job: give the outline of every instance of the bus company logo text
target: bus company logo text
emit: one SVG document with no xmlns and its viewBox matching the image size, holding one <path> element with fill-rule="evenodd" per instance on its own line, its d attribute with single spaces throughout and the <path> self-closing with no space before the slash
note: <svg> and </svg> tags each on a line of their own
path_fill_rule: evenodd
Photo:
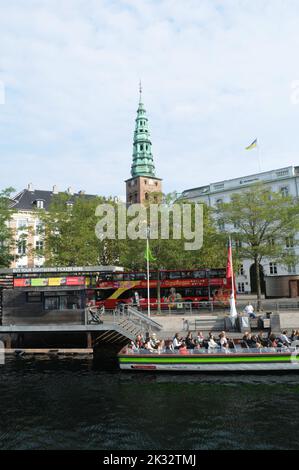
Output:
<svg viewBox="0 0 299 470">
<path fill-rule="evenodd" d="M 185 239 L 184 250 L 199 250 L 203 244 L 203 204 L 174 204 L 170 206 L 163 204 L 150 204 L 148 208 L 141 204 L 132 204 L 128 207 L 123 203 L 114 204 L 105 203 L 97 206 L 95 215 L 101 219 L 96 223 L 95 231 L 97 238 L 101 240 L 108 239 L 112 240 L 117 239 L 124 240 L 128 238 L 132 240 L 141 239 L 162 239 L 166 240 L 173 239 Z"/>
</svg>

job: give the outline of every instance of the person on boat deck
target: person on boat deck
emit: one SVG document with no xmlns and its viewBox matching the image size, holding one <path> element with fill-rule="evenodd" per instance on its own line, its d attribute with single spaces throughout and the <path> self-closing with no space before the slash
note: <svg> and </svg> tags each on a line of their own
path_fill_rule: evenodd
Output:
<svg viewBox="0 0 299 470">
<path fill-rule="evenodd" d="M 197 336 L 195 340 L 195 343 L 198 345 L 202 346 L 205 339 L 203 333 L 200 331 L 198 331 Z"/>
<path fill-rule="evenodd" d="M 250 302 L 247 302 L 249 303 L 245 306 L 244 311 L 245 315 L 249 316 L 249 318 L 251 318 L 255 319 L 256 317 L 256 315 L 254 311 L 254 308 Z"/>
<path fill-rule="evenodd" d="M 231 353 L 228 341 L 227 343 L 224 344 L 221 348 L 223 351 L 224 352 L 227 354 Z"/>
<path fill-rule="evenodd" d="M 208 346 L 209 349 L 214 349 L 219 348 L 219 346 L 216 342 L 214 337 L 212 333 L 209 333 Z"/>
<path fill-rule="evenodd" d="M 176 333 L 173 339 L 173 347 L 175 350 L 180 349 L 178 348 L 182 345 L 182 341 L 179 338 L 179 333 Z"/>
<path fill-rule="evenodd" d="M 192 333 L 189 331 L 186 337 L 185 342 L 187 349 L 194 349 L 195 345 L 195 343 L 193 339 Z"/>
<path fill-rule="evenodd" d="M 142 335 L 138 334 L 136 337 L 135 341 L 135 345 L 138 349 L 142 349 L 144 347 L 144 343 L 143 340 Z"/>
<path fill-rule="evenodd" d="M 220 340 L 219 343 L 220 341 L 220 346 L 223 347 L 229 346 L 229 344 L 228 340 L 226 336 L 226 333 L 223 331 L 222 331 L 219 336 Z"/>
<path fill-rule="evenodd" d="M 252 336 L 251 333 L 248 333 L 246 338 L 245 340 L 243 336 L 243 339 L 248 347 L 249 348 L 260 348 L 261 346 L 261 344 L 259 343 L 257 343 L 256 337 Z"/>
<path fill-rule="evenodd" d="M 155 350 L 151 345 L 150 340 L 149 340 L 147 341 L 146 341 L 144 345 L 144 349 L 150 352 L 155 352 Z"/>
<path fill-rule="evenodd" d="M 267 338 L 266 340 L 262 331 L 259 331 L 259 332 L 257 336 L 257 342 L 261 344 L 262 347 L 266 347 L 268 343 Z"/>
<path fill-rule="evenodd" d="M 274 334 L 271 334 L 269 338 L 269 345 L 270 347 L 274 347 L 274 348 L 278 347 L 278 342 L 277 344 L 276 338 Z"/>
<path fill-rule="evenodd" d="M 180 348 L 179 346 L 179 354 L 185 355 L 189 354 L 189 351 L 188 351 L 186 343 L 184 341 L 181 344 Z"/>
<path fill-rule="evenodd" d="M 283 343 L 282 344 L 282 345 L 287 346 L 291 345 L 291 341 L 289 337 L 287 335 L 287 330 L 284 330 L 278 337 L 279 342 Z"/>
<path fill-rule="evenodd" d="M 157 338 L 156 334 L 154 333 L 153 332 L 150 338 L 150 343 L 153 349 L 156 349 L 158 346 L 160 342 Z"/>
<path fill-rule="evenodd" d="M 290 338 L 292 342 L 293 341 L 298 340 L 299 338 L 298 334 L 298 330 L 294 330 L 296 329 L 292 330 L 292 333 Z"/>
<path fill-rule="evenodd" d="M 165 340 L 165 351 L 167 354 L 172 353 L 174 352 L 173 343 L 173 341 L 171 340 Z"/>
</svg>

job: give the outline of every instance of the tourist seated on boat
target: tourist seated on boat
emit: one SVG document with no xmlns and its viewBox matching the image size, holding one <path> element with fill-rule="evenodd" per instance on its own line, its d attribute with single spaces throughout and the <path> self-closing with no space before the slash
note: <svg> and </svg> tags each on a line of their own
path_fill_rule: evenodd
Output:
<svg viewBox="0 0 299 470">
<path fill-rule="evenodd" d="M 185 342 L 187 349 L 194 349 L 195 345 L 195 341 L 193 339 L 192 333 L 189 331 L 186 337 Z"/>
<path fill-rule="evenodd" d="M 290 338 L 292 342 L 293 341 L 299 340 L 299 330 L 293 330 Z"/>
<path fill-rule="evenodd" d="M 136 345 L 134 341 L 131 341 L 129 345 L 128 344 L 128 349 L 133 352 L 139 352 L 139 348 Z"/>
<path fill-rule="evenodd" d="M 196 345 L 200 345 L 202 348 L 205 339 L 203 333 L 200 331 L 198 331 L 197 336 L 195 339 L 195 341 Z"/>
<path fill-rule="evenodd" d="M 261 346 L 261 344 L 257 342 L 257 340 L 255 336 L 254 336 L 250 333 L 248 333 L 246 339 L 243 338 L 245 342 L 246 343 L 248 348 L 260 348 Z"/>
<path fill-rule="evenodd" d="M 256 335 L 252 335 L 251 339 L 253 346 L 251 347 L 255 348 L 259 348 L 258 349 L 262 348 L 262 346 L 263 346 L 261 342 L 258 341 L 258 337 Z"/>
<path fill-rule="evenodd" d="M 265 339 L 264 333 L 261 331 L 260 331 L 257 336 L 257 342 L 260 343 L 262 347 L 266 347 L 268 345 L 268 341 L 266 337 Z"/>
<path fill-rule="evenodd" d="M 232 352 L 230 348 L 229 343 L 229 342 L 226 343 L 221 346 L 221 352 L 223 352 L 227 354 L 233 353 Z"/>
<path fill-rule="evenodd" d="M 290 346 L 292 341 L 291 340 L 288 336 L 287 333 L 288 333 L 287 330 L 284 330 L 278 337 L 278 346 Z"/>
<path fill-rule="evenodd" d="M 227 345 L 228 345 L 228 340 L 226 336 L 226 334 L 223 330 L 219 335 L 219 343 L 221 347 L 223 347 Z"/>
<path fill-rule="evenodd" d="M 209 333 L 208 345 L 208 349 L 215 349 L 219 348 L 219 346 L 215 340 L 215 338 L 213 334 L 211 333 Z"/>
<path fill-rule="evenodd" d="M 150 340 L 149 340 L 151 345 L 153 349 L 157 349 L 160 343 L 160 340 L 157 339 L 156 333 L 152 333 L 151 337 L 150 335 Z"/>
<path fill-rule="evenodd" d="M 144 350 L 151 353 L 155 352 L 155 350 L 152 346 L 150 340 L 149 340 L 145 342 L 144 346 Z"/>
<path fill-rule="evenodd" d="M 168 354 L 173 353 L 174 351 L 173 345 L 173 341 L 168 339 L 169 340 L 165 340 L 164 349 L 165 349 L 165 353 Z"/>
<path fill-rule="evenodd" d="M 277 348 L 278 346 L 277 339 L 276 341 L 276 336 L 273 334 L 272 333 L 269 337 L 269 342 L 268 346 L 273 348 Z"/>
<path fill-rule="evenodd" d="M 134 342 L 136 347 L 139 349 L 142 349 L 144 346 L 144 342 L 142 336 L 143 335 L 138 334 L 136 337 L 135 342 Z"/>
<path fill-rule="evenodd" d="M 176 350 L 178 350 L 181 345 L 182 345 L 182 341 L 179 337 L 179 333 L 176 333 L 173 339 L 173 348 Z"/>
<path fill-rule="evenodd" d="M 179 354 L 185 355 L 189 354 L 189 351 L 188 351 L 186 343 L 184 341 L 181 344 L 180 348 L 179 346 Z"/>
</svg>

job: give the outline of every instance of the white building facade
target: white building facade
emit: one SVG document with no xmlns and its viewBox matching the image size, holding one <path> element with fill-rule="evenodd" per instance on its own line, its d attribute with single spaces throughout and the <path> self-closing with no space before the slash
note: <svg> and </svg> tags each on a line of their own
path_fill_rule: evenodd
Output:
<svg viewBox="0 0 299 470">
<path fill-rule="evenodd" d="M 287 167 L 233 179 L 216 182 L 201 187 L 184 190 L 181 195 L 181 198 L 195 202 L 203 202 L 209 206 L 214 207 L 219 203 L 224 202 L 229 202 L 233 193 L 244 191 L 257 182 L 262 182 L 268 186 L 272 191 L 295 197 L 299 197 L 299 166 L 291 166 Z M 297 283 L 292 296 L 299 295 L 299 265 L 286 267 L 278 264 L 274 261 L 269 259 L 262 260 L 262 268 L 265 279 L 274 278 L 267 290 L 271 289 L 271 285 L 276 285 L 276 293 L 270 292 L 269 296 L 286 296 L 289 289 L 289 280 L 286 284 L 286 279 L 294 280 Z M 252 260 L 243 260 L 240 270 L 236 275 L 236 285 L 239 293 L 252 293 L 254 268 Z M 286 248 L 293 249 L 299 253 L 299 249 L 288 245 L 291 242 L 286 240 Z M 282 290 L 278 289 L 283 283 L 286 287 Z M 299 239 L 299 233 L 296 238 Z"/>
</svg>

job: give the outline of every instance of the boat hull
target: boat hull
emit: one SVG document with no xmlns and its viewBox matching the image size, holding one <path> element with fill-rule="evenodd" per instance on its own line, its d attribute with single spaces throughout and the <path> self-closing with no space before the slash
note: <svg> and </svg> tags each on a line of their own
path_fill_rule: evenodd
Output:
<svg viewBox="0 0 299 470">
<path fill-rule="evenodd" d="M 185 372 L 212 372 L 257 371 L 299 371 L 299 361 L 296 356 L 288 354 L 277 354 L 235 355 L 192 355 L 188 356 L 172 355 L 140 355 L 122 354 L 120 353 L 118 357 L 120 369 L 134 371 L 162 371 Z"/>
</svg>

